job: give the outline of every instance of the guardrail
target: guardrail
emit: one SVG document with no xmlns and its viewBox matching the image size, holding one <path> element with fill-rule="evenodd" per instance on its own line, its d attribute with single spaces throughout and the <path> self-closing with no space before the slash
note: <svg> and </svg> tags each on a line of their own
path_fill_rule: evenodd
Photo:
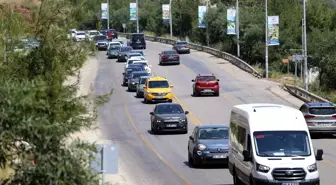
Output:
<svg viewBox="0 0 336 185">
<path fill-rule="evenodd" d="M 328 100 L 318 96 L 306 90 L 296 86 L 290 85 L 284 85 L 284 88 L 292 95 L 305 102 L 322 102 L 333 103 Z"/>
<path fill-rule="evenodd" d="M 189 43 L 189 48 L 192 49 L 199 51 L 205 52 L 220 58 L 222 58 L 226 60 L 248 73 L 249 73 L 258 78 L 262 78 L 264 76 L 258 72 L 251 66 L 244 61 L 237 57 L 228 53 L 209 47 L 204 46 L 192 43 Z M 169 39 L 153 36 L 145 36 L 145 39 L 150 41 L 163 43 L 172 45 L 177 41 L 175 40 Z M 120 33 L 119 31 L 118 35 L 123 37 L 127 37 L 128 33 Z"/>
</svg>

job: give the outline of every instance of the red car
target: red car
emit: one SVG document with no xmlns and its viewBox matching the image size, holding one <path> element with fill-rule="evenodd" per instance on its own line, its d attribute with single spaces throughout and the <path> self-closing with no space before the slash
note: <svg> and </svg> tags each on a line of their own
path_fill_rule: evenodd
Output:
<svg viewBox="0 0 336 185">
<path fill-rule="evenodd" d="M 195 79 L 192 80 L 193 83 L 194 81 L 193 88 L 193 96 L 198 96 L 204 94 L 212 94 L 216 96 L 219 96 L 220 93 L 219 92 L 220 87 L 218 82 L 220 81 L 218 80 L 214 74 L 198 74 Z"/>
</svg>

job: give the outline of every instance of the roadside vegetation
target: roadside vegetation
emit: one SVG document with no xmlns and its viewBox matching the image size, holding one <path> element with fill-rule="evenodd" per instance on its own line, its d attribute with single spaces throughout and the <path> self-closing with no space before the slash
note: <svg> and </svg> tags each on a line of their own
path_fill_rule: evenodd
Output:
<svg viewBox="0 0 336 185">
<path fill-rule="evenodd" d="M 336 41 L 333 36 L 336 35 L 336 4 L 334 0 L 309 0 L 307 3 L 307 34 L 308 56 L 309 68 L 318 67 L 320 71 L 319 77 L 314 83 L 310 85 L 310 90 L 328 97 L 334 100 L 333 92 L 336 88 L 336 65 L 334 48 L 336 48 Z M 268 15 L 278 15 L 280 20 L 280 46 L 269 46 L 269 75 L 271 79 L 283 83 L 294 84 L 294 62 L 290 62 L 289 73 L 287 64 L 282 63 L 282 60 L 293 54 L 301 54 L 302 34 L 302 28 L 301 24 L 303 8 L 302 5 L 302 0 L 273 0 L 268 2 Z M 264 1 L 254 0 L 248 0 L 246 1 L 240 1 L 240 36 L 241 58 L 256 68 L 262 73 L 264 73 L 265 55 L 265 8 Z M 207 41 L 206 30 L 198 28 L 198 6 L 207 4 L 201 4 L 200 1 L 182 0 L 172 0 L 173 32 L 174 36 L 183 39 L 189 39 L 190 42 L 206 45 Z M 208 21 L 209 45 L 220 50 L 236 55 L 237 51 L 236 45 L 237 41 L 235 36 L 226 34 L 227 22 L 226 24 L 227 9 L 235 6 L 235 1 L 231 0 L 211 0 L 211 6 L 216 5 L 216 8 L 210 8 L 209 12 L 206 16 L 206 21 Z M 142 0 L 139 4 L 140 29 L 151 35 L 168 37 L 169 31 L 169 24 L 164 24 L 162 20 L 162 4 L 169 4 L 169 0 Z M 136 21 L 129 21 L 129 4 L 132 0 L 126 0 L 121 3 L 117 0 L 110 0 L 111 27 L 123 32 L 122 23 L 127 23 L 127 27 L 126 32 L 136 32 Z M 301 66 L 299 63 L 297 73 L 300 78 Z M 296 84 L 298 85 L 302 84 L 302 80 L 298 80 Z"/>
<path fill-rule="evenodd" d="M 46 184 L 50 185 L 71 184 L 95 185 L 99 183 L 98 176 L 88 167 L 89 154 L 97 149 L 92 145 L 78 140 L 69 145 L 67 141 L 70 135 L 84 128 L 92 128 L 97 116 L 96 112 L 97 102 L 102 102 L 107 97 L 77 96 L 78 83 L 69 84 L 65 83 L 70 76 L 77 77 L 80 69 L 85 62 L 89 53 L 92 49 L 89 43 L 74 44 L 68 37 L 70 29 L 75 28 L 87 20 L 95 16 L 92 5 L 92 1 L 78 0 L 27 0 L 23 1 L 15 0 L 9 0 L 0 2 L 0 142 L 0 184 L 17 185 L 31 185 Z"/>
</svg>

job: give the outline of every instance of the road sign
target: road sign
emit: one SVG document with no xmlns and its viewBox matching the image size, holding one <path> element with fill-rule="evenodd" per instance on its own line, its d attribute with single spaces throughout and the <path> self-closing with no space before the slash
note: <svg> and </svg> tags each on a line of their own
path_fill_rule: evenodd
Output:
<svg viewBox="0 0 336 185">
<path fill-rule="evenodd" d="M 304 57 L 303 55 L 292 55 L 292 61 L 296 62 L 297 61 L 303 61 Z"/>
<path fill-rule="evenodd" d="M 117 174 L 118 172 L 118 146 L 113 144 L 100 144 L 98 145 L 97 146 L 97 150 L 98 152 L 94 154 L 94 156 L 95 160 L 91 161 L 91 168 L 98 173 L 111 174 Z"/>
<path fill-rule="evenodd" d="M 126 24 L 124 22 L 122 25 L 123 28 L 126 28 Z"/>
</svg>

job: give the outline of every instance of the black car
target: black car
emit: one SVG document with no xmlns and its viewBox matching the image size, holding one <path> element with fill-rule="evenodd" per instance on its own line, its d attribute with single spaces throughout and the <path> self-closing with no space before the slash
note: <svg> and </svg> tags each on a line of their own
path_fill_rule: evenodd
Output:
<svg viewBox="0 0 336 185">
<path fill-rule="evenodd" d="M 228 164 L 229 136 L 229 131 L 228 133 L 229 128 L 227 125 L 215 124 L 207 124 L 205 125 L 196 126 L 192 134 L 189 138 L 188 145 L 188 162 L 195 167 L 198 167 L 203 164 L 211 164 L 215 163 L 224 164 Z"/>
<path fill-rule="evenodd" d="M 146 49 L 146 45 L 145 36 L 143 33 L 133 33 L 135 34 L 131 34 L 130 39 L 128 42 L 128 45 L 135 49 Z"/>
<path fill-rule="evenodd" d="M 133 71 L 145 71 L 145 69 L 143 65 L 131 65 L 133 66 L 128 66 L 123 74 L 123 86 L 126 86 L 128 82 L 128 80 Z"/>
<path fill-rule="evenodd" d="M 174 42 L 176 43 L 174 44 L 172 49 L 176 51 L 176 52 L 180 54 L 185 53 L 191 54 L 190 53 L 190 48 L 188 46 L 188 42 L 184 41 L 176 41 L 178 42 Z"/>
<path fill-rule="evenodd" d="M 150 74 L 146 71 L 132 71 L 127 83 L 128 85 L 128 91 L 131 92 L 135 92 L 137 87 L 138 81 L 139 83 L 139 78 L 143 76 L 150 76 Z"/>
<path fill-rule="evenodd" d="M 109 42 L 107 37 L 103 35 L 98 35 L 94 37 L 94 39 L 96 46 L 97 49 L 100 50 L 104 49 L 105 50 L 107 49 L 108 45 Z"/>
<path fill-rule="evenodd" d="M 160 65 L 173 64 L 178 64 L 179 66 L 180 62 L 180 58 L 178 54 L 175 50 L 165 50 L 167 51 L 162 51 L 159 55 L 159 63 Z"/>
<path fill-rule="evenodd" d="M 176 103 L 160 103 L 155 106 L 153 112 L 150 112 L 151 128 L 152 133 L 156 134 L 157 133 L 168 131 L 176 131 L 184 133 L 182 134 L 187 134 L 188 132 L 188 123 L 187 116 L 185 116 L 189 113 L 188 111 L 184 111 L 181 105 Z"/>
<path fill-rule="evenodd" d="M 133 48 L 129 46 L 124 46 L 126 47 L 121 47 L 119 51 L 118 52 L 118 57 L 117 62 L 125 62 L 127 61 L 126 57 L 128 53 L 129 52 L 133 50 Z"/>
</svg>

